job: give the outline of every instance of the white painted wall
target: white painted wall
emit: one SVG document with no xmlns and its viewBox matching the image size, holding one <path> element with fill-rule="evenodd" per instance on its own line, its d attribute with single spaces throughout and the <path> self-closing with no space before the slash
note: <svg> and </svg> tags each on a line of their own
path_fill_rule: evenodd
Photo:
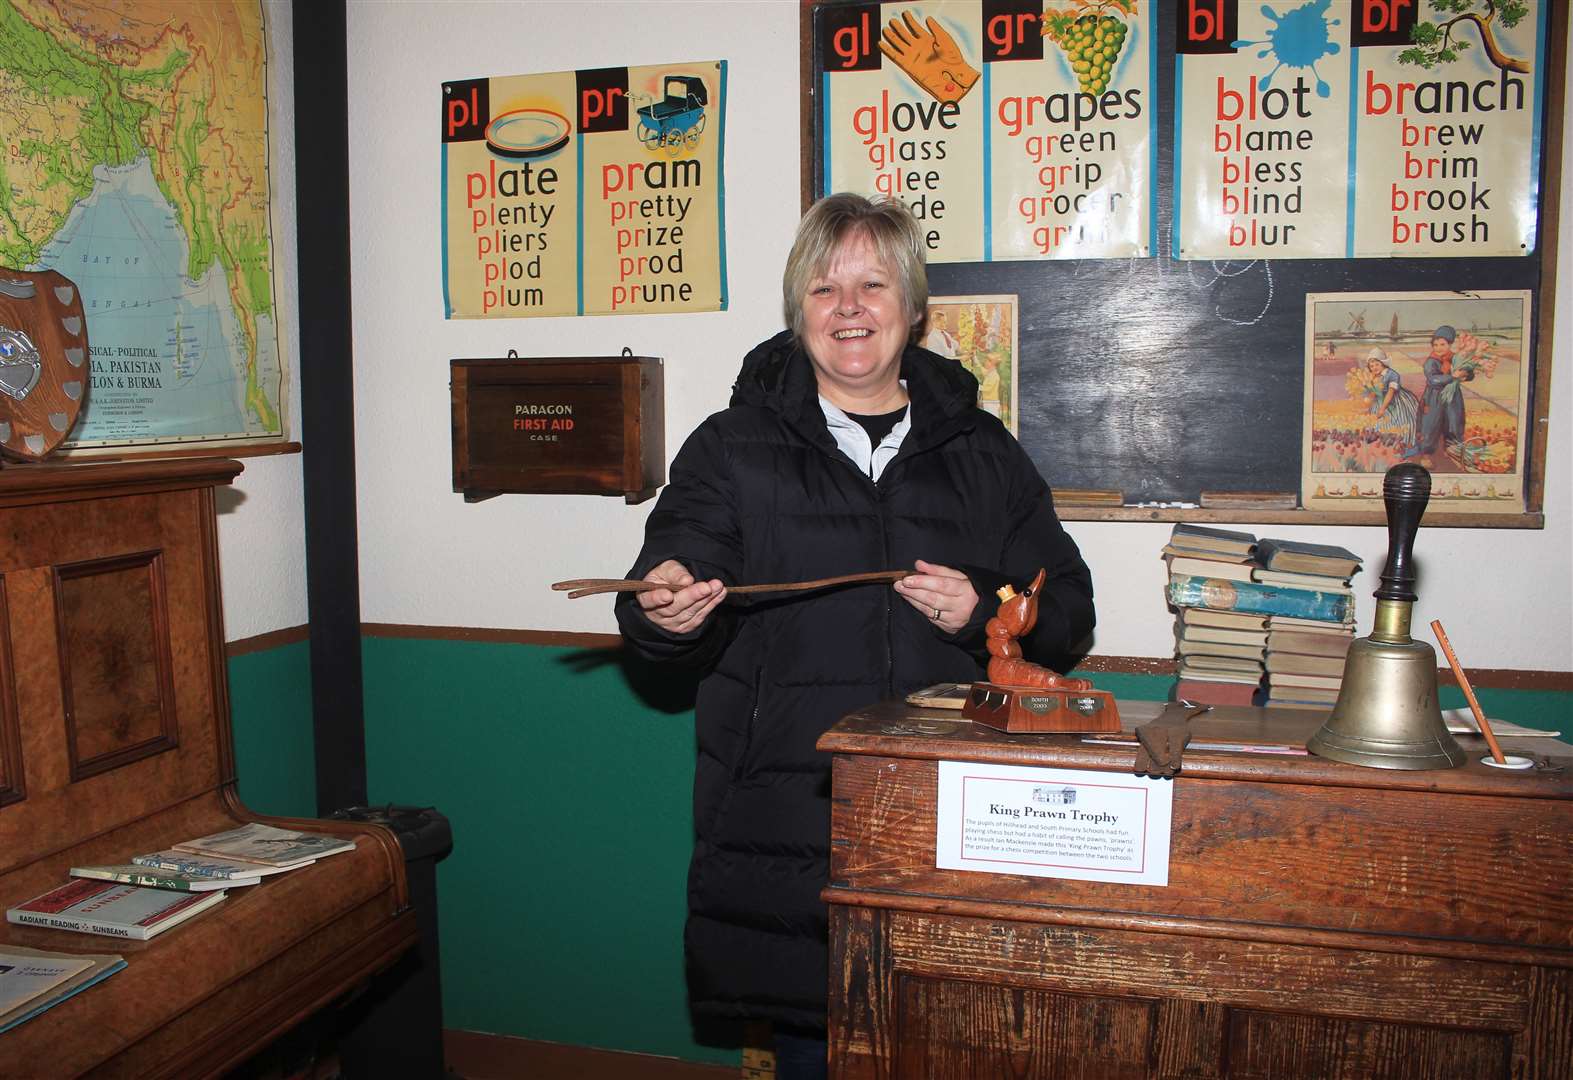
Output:
<svg viewBox="0 0 1573 1080">
<path fill-rule="evenodd" d="M 226 641 L 234 641 L 307 623 L 301 454 L 243 458 L 244 470 L 231 489 L 220 492 L 218 524 Z M 270 40 L 268 71 L 274 212 L 276 310 L 280 319 L 281 349 L 291 368 L 287 387 L 289 423 L 294 440 L 299 441 L 300 395 L 298 373 L 299 339 L 295 248 L 296 212 L 291 8 L 287 0 L 268 0 L 265 14 Z"/>
<path fill-rule="evenodd" d="M 568 601 L 546 589 L 554 579 L 621 575 L 636 554 L 651 502 L 632 508 L 611 497 L 506 496 L 470 506 L 451 490 L 448 360 L 458 357 L 615 354 L 624 347 L 665 358 L 668 457 L 704 416 L 725 406 L 742 354 L 781 326 L 778 282 L 798 212 L 798 7 L 797 0 L 483 3 L 352 0 L 349 7 L 349 98 L 358 496 L 363 619 L 376 623 L 613 632 L 608 599 Z M 720 58 L 729 61 L 727 136 L 727 238 L 732 308 L 727 313 L 445 322 L 439 275 L 439 86 L 446 79 Z M 1460 656 L 1471 667 L 1573 670 L 1573 288 L 1573 159 L 1562 170 L 1561 262 L 1545 531 L 1423 530 L 1417 552 L 1422 576 L 1416 626 L 1441 617 Z M 1075 523 L 1068 525 L 1093 569 L 1100 621 L 1095 652 L 1107 655 L 1170 656 L 1172 619 L 1162 601 L 1167 524 Z M 1367 560 L 1358 618 L 1368 630 L 1374 605 L 1369 595 L 1386 553 L 1386 529 L 1269 526 L 1269 534 L 1343 544 Z"/>
</svg>

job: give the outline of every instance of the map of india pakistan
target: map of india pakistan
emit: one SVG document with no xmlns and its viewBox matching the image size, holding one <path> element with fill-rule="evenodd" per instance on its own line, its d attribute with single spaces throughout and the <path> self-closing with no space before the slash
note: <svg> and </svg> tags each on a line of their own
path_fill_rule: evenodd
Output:
<svg viewBox="0 0 1573 1080">
<path fill-rule="evenodd" d="M 87 316 L 93 378 L 82 418 L 66 447 L 87 448 L 169 441 L 276 441 L 284 437 L 284 381 L 274 293 L 266 84 L 266 41 L 261 0 L 80 3 L 69 0 L 0 0 L 0 266 L 58 270 L 79 286 Z"/>
</svg>

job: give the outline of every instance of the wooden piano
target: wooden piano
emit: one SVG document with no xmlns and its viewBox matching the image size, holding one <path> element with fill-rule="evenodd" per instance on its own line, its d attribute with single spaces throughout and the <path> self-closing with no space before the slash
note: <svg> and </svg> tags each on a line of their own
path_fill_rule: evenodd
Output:
<svg viewBox="0 0 1573 1080">
<path fill-rule="evenodd" d="M 0 1071 L 11 1077 L 187 1077 L 219 1075 L 396 960 L 417 941 L 416 919 L 408 904 L 404 858 L 394 833 L 377 825 L 258 817 L 239 802 L 229 716 L 214 491 L 240 473 L 239 463 L 217 458 L 110 464 L 36 465 L 0 469 L 0 904 L 9 907 L 65 881 L 71 865 L 111 863 L 252 820 L 355 837 L 357 850 L 229 892 L 218 906 L 146 942 L 0 923 L 0 941 L 63 952 L 122 954 L 127 968 L 0 1037 Z"/>
</svg>

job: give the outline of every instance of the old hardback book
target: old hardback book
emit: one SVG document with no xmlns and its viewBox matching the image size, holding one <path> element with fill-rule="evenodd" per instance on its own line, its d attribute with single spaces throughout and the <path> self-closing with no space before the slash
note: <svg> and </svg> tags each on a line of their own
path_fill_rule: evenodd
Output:
<svg viewBox="0 0 1573 1080">
<path fill-rule="evenodd" d="M 1234 562 L 1207 558 L 1185 557 L 1170 557 L 1168 561 L 1170 575 L 1194 576 L 1244 582 L 1253 581 L 1253 572 L 1256 568 L 1252 562 Z"/>
<path fill-rule="evenodd" d="M 1220 529 L 1183 523 L 1177 523 L 1171 532 L 1170 545 L 1203 554 L 1246 556 L 1250 554 L 1257 542 L 1255 536 L 1247 532 Z"/>
<path fill-rule="evenodd" d="M 176 844 L 175 850 L 194 854 L 261 863 L 286 868 L 354 849 L 354 841 L 324 834 L 296 832 L 254 822 L 238 828 Z"/>
<path fill-rule="evenodd" d="M 1302 687 L 1329 690 L 1335 692 L 1341 687 L 1341 676 L 1328 676 L 1282 672 L 1271 672 L 1268 678 L 1274 687 Z"/>
<path fill-rule="evenodd" d="M 7 944 L 0 946 L 0 1032 L 20 1024 L 125 967 L 125 960 L 119 955 L 60 953 Z"/>
<path fill-rule="evenodd" d="M 1270 651 L 1266 658 L 1266 670 L 1274 675 L 1281 674 L 1316 675 L 1342 678 L 1346 656 L 1320 656 Z"/>
<path fill-rule="evenodd" d="M 1257 568 L 1253 572 L 1252 580 L 1267 584 L 1304 588 L 1330 592 L 1353 592 L 1346 579 L 1325 575 L 1279 572 Z"/>
<path fill-rule="evenodd" d="M 1261 565 L 1271 570 L 1298 573 L 1323 574 L 1347 579 L 1360 568 L 1361 561 L 1358 555 L 1341 546 L 1316 544 L 1301 541 L 1264 538 L 1257 545 L 1256 558 Z"/>
<path fill-rule="evenodd" d="M 1332 698 L 1325 702 L 1271 696 L 1271 692 L 1263 703 L 1263 707 L 1272 708 L 1280 708 L 1327 712 L 1332 702 Z"/>
<path fill-rule="evenodd" d="M 1259 667 L 1263 660 L 1266 652 L 1264 645 L 1249 643 L 1236 643 L 1201 641 L 1194 641 L 1182 638 L 1177 641 L 1176 651 L 1183 659 L 1195 655 L 1242 658 L 1253 660 Z"/>
<path fill-rule="evenodd" d="M 256 875 L 223 879 L 200 876 L 135 864 L 72 867 L 69 872 L 72 877 L 115 882 L 176 891 L 203 892 L 233 886 L 237 887 L 258 884 L 261 878 Z"/>
<path fill-rule="evenodd" d="M 1183 658 L 1177 667 L 1177 673 L 1181 679 L 1192 679 L 1214 682 L 1240 683 L 1255 686 L 1262 680 L 1259 672 L 1231 672 L 1192 668 Z"/>
<path fill-rule="evenodd" d="M 1264 630 L 1236 629 L 1221 627 L 1194 625 L 1178 621 L 1175 627 L 1177 639 L 1192 642 L 1211 642 L 1249 645 L 1266 647 L 1268 632 Z"/>
<path fill-rule="evenodd" d="M 1298 632 L 1345 635 L 1353 637 L 1355 630 L 1351 609 L 1351 617 L 1341 622 L 1329 622 L 1324 620 L 1303 618 L 1279 614 L 1269 614 L 1268 619 L 1268 630 L 1290 630 Z"/>
<path fill-rule="evenodd" d="M 1238 675 L 1252 675 L 1259 677 L 1264 669 L 1262 660 L 1243 657 L 1218 656 L 1198 654 L 1187 654 L 1180 658 L 1188 670 L 1200 672 L 1220 672 Z"/>
<path fill-rule="evenodd" d="M 146 940 L 221 902 L 226 894 L 221 890 L 202 893 L 182 893 L 104 881 L 76 879 L 7 910 L 7 920 L 14 923 L 140 940 Z"/>
<path fill-rule="evenodd" d="M 1233 629 L 1254 630 L 1267 629 L 1268 617 L 1263 615 L 1243 612 L 1221 611 L 1186 606 L 1179 611 L 1181 621 L 1187 625 L 1210 626 Z"/>
<path fill-rule="evenodd" d="M 1268 704 L 1273 705 L 1295 702 L 1307 703 L 1326 707 L 1335 703 L 1340 690 L 1328 688 L 1318 688 L 1295 686 L 1273 683 L 1269 688 L 1269 697 Z"/>
<path fill-rule="evenodd" d="M 1182 678 L 1176 682 L 1174 694 L 1176 700 L 1215 705 L 1251 705 L 1257 690 L 1257 683 L 1231 682 L 1217 681 L 1205 678 Z"/>
<path fill-rule="evenodd" d="M 1316 656 L 1341 657 L 1345 656 L 1354 637 L 1352 633 L 1321 633 L 1298 630 L 1270 630 L 1267 639 L 1267 649 L 1273 652 L 1307 654 Z"/>
<path fill-rule="evenodd" d="M 1353 596 L 1215 578 L 1173 575 L 1168 586 L 1168 600 L 1175 606 L 1195 606 L 1269 614 L 1284 614 L 1341 624 L 1353 618 Z"/>
</svg>

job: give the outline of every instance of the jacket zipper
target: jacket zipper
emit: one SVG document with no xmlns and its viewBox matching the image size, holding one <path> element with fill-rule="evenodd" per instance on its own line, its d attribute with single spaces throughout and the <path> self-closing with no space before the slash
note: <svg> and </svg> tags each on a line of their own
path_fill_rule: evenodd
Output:
<svg viewBox="0 0 1573 1080">
<path fill-rule="evenodd" d="M 758 665 L 755 672 L 753 690 L 753 701 L 744 739 L 732 771 L 732 783 L 736 784 L 742 777 L 743 770 L 756 728 L 760 707 L 764 666 Z"/>
<path fill-rule="evenodd" d="M 894 698 L 894 659 L 892 590 L 887 588 L 883 590 L 884 600 L 884 633 L 886 652 L 885 663 L 886 685 L 885 698 Z M 880 535 L 883 565 L 889 565 L 892 556 L 884 510 L 884 493 L 879 480 L 872 483 Z M 881 480 L 888 475 L 894 459 L 881 474 Z"/>
</svg>

